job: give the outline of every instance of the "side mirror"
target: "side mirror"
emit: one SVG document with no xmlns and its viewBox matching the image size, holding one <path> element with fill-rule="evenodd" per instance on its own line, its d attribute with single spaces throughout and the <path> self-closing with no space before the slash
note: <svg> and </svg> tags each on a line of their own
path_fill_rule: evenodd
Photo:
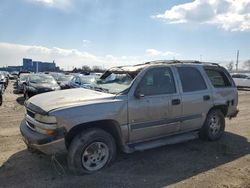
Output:
<svg viewBox="0 0 250 188">
<path fill-rule="evenodd" d="M 139 99 L 144 97 L 145 95 L 138 89 L 137 89 L 134 94 L 135 98 Z"/>
</svg>

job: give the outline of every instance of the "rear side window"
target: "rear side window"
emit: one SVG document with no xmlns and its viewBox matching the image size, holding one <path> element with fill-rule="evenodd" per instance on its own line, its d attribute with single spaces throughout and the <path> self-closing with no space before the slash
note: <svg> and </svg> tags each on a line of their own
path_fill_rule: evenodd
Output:
<svg viewBox="0 0 250 188">
<path fill-rule="evenodd" d="M 193 67 L 177 67 L 177 68 L 181 81 L 183 92 L 188 92 L 199 91 L 207 89 L 207 87 L 203 78 L 199 70 Z"/>
<path fill-rule="evenodd" d="M 224 72 L 220 70 L 210 69 L 205 69 L 206 72 L 212 84 L 215 88 L 222 87 L 228 87 L 232 86 L 232 85 L 228 78 Z"/>
</svg>

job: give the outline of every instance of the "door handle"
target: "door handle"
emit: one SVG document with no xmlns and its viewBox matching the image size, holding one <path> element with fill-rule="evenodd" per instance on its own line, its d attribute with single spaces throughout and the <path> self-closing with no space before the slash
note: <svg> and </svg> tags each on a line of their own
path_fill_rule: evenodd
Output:
<svg viewBox="0 0 250 188">
<path fill-rule="evenodd" d="M 179 105 L 181 102 L 181 100 L 179 99 L 173 99 L 172 101 L 172 105 Z"/>
<path fill-rule="evenodd" d="M 206 101 L 210 100 L 210 96 L 209 95 L 205 95 L 204 97 L 203 95 L 203 100 Z"/>
</svg>

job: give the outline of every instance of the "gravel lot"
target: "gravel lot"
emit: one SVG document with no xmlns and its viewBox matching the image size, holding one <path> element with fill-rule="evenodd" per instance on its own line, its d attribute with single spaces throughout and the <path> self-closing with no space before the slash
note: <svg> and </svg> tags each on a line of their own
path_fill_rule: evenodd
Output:
<svg viewBox="0 0 250 188">
<path fill-rule="evenodd" d="M 185 143 L 173 145 L 131 154 L 120 154 L 114 164 L 110 167 L 102 171 L 92 175 L 81 176 L 73 176 L 68 172 L 66 162 L 66 156 L 56 156 L 56 158 L 63 166 L 65 173 L 60 168 L 56 170 L 50 157 L 40 154 L 28 152 L 21 138 L 19 130 L 19 125 L 24 115 L 23 99 L 22 95 L 13 93 L 13 82 L 11 82 L 5 92 L 3 106 L 0 107 L 0 187 L 95 187 L 162 187 L 166 186 L 173 187 L 237 187 L 241 188 L 246 187 L 250 187 L 250 126 L 250 91 L 239 91 L 239 106 L 240 112 L 237 118 L 226 121 L 226 133 L 220 141 L 214 142 L 206 142 L 199 140 L 195 140 Z"/>
</svg>

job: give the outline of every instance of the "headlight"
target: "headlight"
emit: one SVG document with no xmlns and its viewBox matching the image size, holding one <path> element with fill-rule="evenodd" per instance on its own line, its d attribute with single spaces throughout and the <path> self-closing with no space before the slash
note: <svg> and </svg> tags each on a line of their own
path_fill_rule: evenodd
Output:
<svg viewBox="0 0 250 188">
<path fill-rule="evenodd" d="M 40 122 L 43 123 L 52 124 L 56 124 L 57 122 L 55 116 L 51 116 L 38 114 L 35 114 L 35 119 Z"/>
</svg>

